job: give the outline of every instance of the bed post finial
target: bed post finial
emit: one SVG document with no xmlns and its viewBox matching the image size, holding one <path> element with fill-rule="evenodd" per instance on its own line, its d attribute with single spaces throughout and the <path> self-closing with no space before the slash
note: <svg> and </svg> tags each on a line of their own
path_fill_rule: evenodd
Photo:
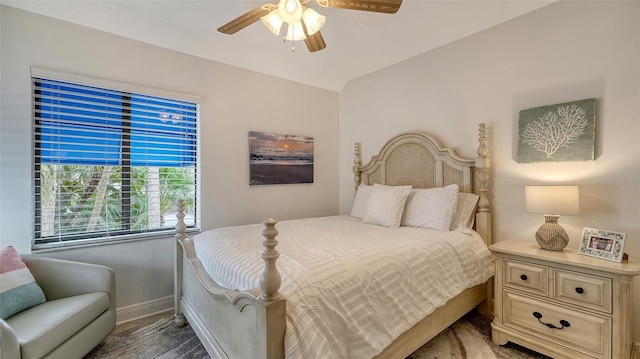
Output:
<svg viewBox="0 0 640 359">
<path fill-rule="evenodd" d="M 489 173 L 488 173 L 490 164 L 488 156 L 487 139 L 487 131 L 485 122 L 479 125 L 479 139 L 478 137 L 479 145 L 477 151 L 478 157 L 476 160 L 476 166 L 478 169 L 478 180 L 479 184 L 478 191 L 478 195 L 480 196 L 478 204 L 478 212 L 489 212 L 488 188 L 489 186 Z"/>
<path fill-rule="evenodd" d="M 487 146 L 487 135 L 486 124 L 484 123 L 480 123 L 479 126 L 479 146 L 477 150 L 477 154 L 481 157 L 487 158 L 488 151 Z"/>
<path fill-rule="evenodd" d="M 179 240 L 187 238 L 186 231 L 186 225 L 184 221 L 185 216 L 184 211 L 184 200 L 180 197 L 177 202 L 177 215 L 176 213 L 177 222 L 175 228 L 176 233 L 175 238 Z"/>
<path fill-rule="evenodd" d="M 269 218 L 263 222 L 265 228 L 262 233 L 265 239 L 263 242 L 264 250 L 261 256 L 265 263 L 265 267 L 261 279 L 260 284 L 262 291 L 260 299 L 266 302 L 273 301 L 280 299 L 279 289 L 281 284 L 281 277 L 276 267 L 276 261 L 279 256 L 279 254 L 275 248 L 278 242 L 275 238 L 279 231 L 275 227 L 277 223 L 276 219 Z"/>
<path fill-rule="evenodd" d="M 361 146 L 359 142 L 354 143 L 354 163 L 353 168 L 354 176 L 355 188 L 356 192 L 360 183 L 361 179 L 361 174 L 360 167 L 362 163 L 361 158 Z"/>
</svg>

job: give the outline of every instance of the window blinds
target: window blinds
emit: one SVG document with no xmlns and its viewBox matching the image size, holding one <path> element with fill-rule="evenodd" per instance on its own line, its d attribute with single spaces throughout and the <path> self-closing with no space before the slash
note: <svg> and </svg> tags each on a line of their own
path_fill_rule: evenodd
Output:
<svg viewBox="0 0 640 359">
<path fill-rule="evenodd" d="M 32 77 L 33 97 L 35 188 L 35 241 L 61 241 L 138 233 L 167 228 L 176 224 L 170 221 L 172 207 L 179 196 L 184 199 L 188 206 L 195 207 L 195 187 L 197 156 L 197 104 L 189 102 L 96 87 L 38 77 Z"/>
</svg>

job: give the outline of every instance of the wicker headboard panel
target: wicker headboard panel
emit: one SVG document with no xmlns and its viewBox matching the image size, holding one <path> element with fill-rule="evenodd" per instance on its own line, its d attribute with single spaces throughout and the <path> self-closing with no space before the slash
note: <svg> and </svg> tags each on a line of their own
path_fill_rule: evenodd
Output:
<svg viewBox="0 0 640 359">
<path fill-rule="evenodd" d="M 474 159 L 466 159 L 459 156 L 451 149 L 443 148 L 437 141 L 427 134 L 422 132 L 407 132 L 396 136 L 387 142 L 378 155 L 373 157 L 369 163 L 363 166 L 358 166 L 362 184 L 411 185 L 415 188 L 424 188 L 441 187 L 451 184 L 457 184 L 463 192 L 472 192 Z"/>
<path fill-rule="evenodd" d="M 371 185 L 375 183 L 389 185 L 411 185 L 415 188 L 426 188 L 441 187 L 451 184 L 457 184 L 462 192 L 473 192 L 480 196 L 476 217 L 476 229 L 483 237 L 487 243 L 491 244 L 491 229 L 488 193 L 488 177 L 489 160 L 487 156 L 486 133 L 486 124 L 479 124 L 479 145 L 477 150 L 478 158 L 462 158 L 452 149 L 444 147 L 436 140 L 428 134 L 418 131 L 401 133 L 388 141 L 376 156 L 373 156 L 367 164 L 362 165 L 360 143 L 355 143 L 355 157 L 353 169 L 356 190 L 361 183 Z"/>
</svg>

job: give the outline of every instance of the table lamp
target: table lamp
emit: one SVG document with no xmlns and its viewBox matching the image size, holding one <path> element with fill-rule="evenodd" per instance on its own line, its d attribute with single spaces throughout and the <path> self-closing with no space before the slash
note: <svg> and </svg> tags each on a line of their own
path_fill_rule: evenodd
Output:
<svg viewBox="0 0 640 359">
<path fill-rule="evenodd" d="M 545 223 L 540 226 L 535 236 L 537 242 L 540 247 L 547 250 L 562 251 L 570 241 L 566 230 L 557 222 L 560 214 L 579 214 L 579 186 L 525 186 L 525 199 L 527 212 L 544 214 L 545 219 Z"/>
</svg>

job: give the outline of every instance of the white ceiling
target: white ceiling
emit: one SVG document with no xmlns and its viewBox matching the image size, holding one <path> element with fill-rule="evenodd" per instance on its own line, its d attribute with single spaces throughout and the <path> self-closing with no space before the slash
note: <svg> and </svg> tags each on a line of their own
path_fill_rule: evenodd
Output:
<svg viewBox="0 0 640 359">
<path fill-rule="evenodd" d="M 295 42 L 295 52 L 291 52 L 291 43 L 285 43 L 266 29 L 259 21 L 233 35 L 227 35 L 217 32 L 217 28 L 238 16 L 264 3 L 263 1 L 179 0 L 129 1 L 105 0 L 44 1 L 23 0 L 19 1 L 1 0 L 0 3 L 193 55 L 302 83 L 339 92 L 348 81 L 428 51 L 542 7 L 556 1 L 528 0 L 404 0 L 398 13 L 392 15 L 360 11 L 320 8 L 314 1 L 307 4 L 328 18 L 322 32 L 328 48 L 310 54 L 303 42 Z"/>
</svg>

